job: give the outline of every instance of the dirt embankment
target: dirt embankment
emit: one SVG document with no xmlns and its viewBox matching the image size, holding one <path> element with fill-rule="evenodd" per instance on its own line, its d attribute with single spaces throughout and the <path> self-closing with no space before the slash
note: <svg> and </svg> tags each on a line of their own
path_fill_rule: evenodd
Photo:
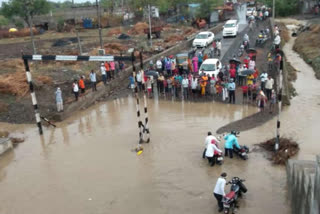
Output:
<svg viewBox="0 0 320 214">
<path fill-rule="evenodd" d="M 301 55 L 306 62 L 312 66 L 315 72 L 316 79 L 320 79 L 320 23 L 314 23 L 316 24 L 311 24 L 310 29 L 298 35 L 293 48 L 297 52 Z"/>
<path fill-rule="evenodd" d="M 1 40 L 0 47 L 1 51 L 0 56 L 0 121 L 15 123 L 28 123 L 34 121 L 33 108 L 29 94 L 29 86 L 26 80 L 24 65 L 21 59 L 21 51 L 23 50 L 25 54 L 31 54 L 31 44 L 28 37 L 24 38 L 12 38 L 12 40 Z M 72 83 L 74 79 L 79 79 L 83 74 L 85 78 L 87 90 L 90 90 L 89 73 L 92 70 L 96 70 L 98 81 L 101 82 L 100 67 L 100 62 L 61 62 L 52 61 L 48 62 L 30 62 L 30 68 L 32 75 L 38 103 L 40 107 L 40 114 L 50 119 L 54 119 L 56 114 L 55 97 L 55 90 L 60 86 L 65 106 L 73 103 L 74 96 L 71 92 Z M 149 48 L 144 30 L 148 26 L 145 22 L 140 22 L 130 28 L 126 27 L 119 27 L 104 29 L 103 36 L 104 46 L 106 53 L 118 56 L 122 54 L 126 55 L 128 49 L 145 47 L 143 55 L 144 59 L 148 58 L 158 52 Z M 38 54 L 47 55 L 79 55 L 77 39 L 73 33 L 63 32 L 65 33 L 48 32 L 36 37 L 36 43 Z M 171 47 L 188 36 L 198 31 L 194 28 L 186 25 L 163 25 L 163 30 L 160 38 L 154 40 L 154 44 L 163 46 L 163 50 Z M 97 32 L 90 30 L 81 30 L 80 35 L 83 52 L 87 52 L 90 55 L 98 55 L 99 44 L 98 39 Z M 113 81 L 117 86 L 126 88 L 128 82 Z M 118 37 L 122 34 L 127 34 L 125 39 Z M 132 62 L 126 62 L 125 68 L 129 66 Z"/>
</svg>

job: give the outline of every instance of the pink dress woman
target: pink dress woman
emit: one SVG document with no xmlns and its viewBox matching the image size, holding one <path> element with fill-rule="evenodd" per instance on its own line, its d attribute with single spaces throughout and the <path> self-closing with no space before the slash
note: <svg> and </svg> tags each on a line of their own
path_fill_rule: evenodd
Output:
<svg viewBox="0 0 320 214">
<path fill-rule="evenodd" d="M 194 72 L 198 72 L 198 57 L 196 56 L 195 55 L 192 59 L 193 66 L 193 70 Z"/>
</svg>

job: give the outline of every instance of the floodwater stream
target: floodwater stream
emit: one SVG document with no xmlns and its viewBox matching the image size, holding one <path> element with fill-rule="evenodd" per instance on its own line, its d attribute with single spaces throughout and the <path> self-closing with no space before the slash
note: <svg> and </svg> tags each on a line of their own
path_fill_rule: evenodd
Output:
<svg viewBox="0 0 320 214">
<path fill-rule="evenodd" d="M 137 146 L 138 132 L 135 103 L 135 99 L 130 96 L 111 101 L 100 103 L 86 110 L 77 113 L 70 118 L 59 124 L 57 128 L 45 128 L 43 137 L 39 137 L 37 128 L 33 125 L 16 125 L 0 124 L 1 128 L 18 133 L 23 132 L 26 137 L 26 141 L 0 158 L 0 213 L 11 214 L 31 213 L 36 214 L 54 214 L 61 213 L 80 214 L 131 213 L 138 214 L 201 213 L 205 214 L 218 213 L 215 199 L 212 194 L 213 188 L 218 177 L 224 170 L 229 176 L 237 176 L 246 179 L 247 193 L 240 201 L 239 213 L 251 214 L 260 213 L 274 213 L 289 214 L 290 210 L 286 195 L 286 174 L 284 166 L 274 166 L 260 153 L 250 153 L 249 161 L 226 159 L 222 166 L 209 167 L 206 161 L 201 158 L 206 134 L 209 130 L 215 132 L 219 127 L 257 112 L 257 108 L 250 106 L 232 105 L 220 103 L 205 103 L 177 102 L 162 100 L 148 100 L 148 107 L 151 136 L 151 143 L 144 146 L 144 151 L 139 157 L 132 150 Z M 320 147 L 316 140 L 320 137 L 319 109 L 320 97 L 319 92 L 320 86 L 311 68 L 307 65 L 292 50 L 293 39 L 283 48 L 289 61 L 300 71 L 295 86 L 299 95 L 292 100 L 292 105 L 284 109 L 281 116 L 281 134 L 295 139 L 302 145 L 298 159 L 313 159 Z M 274 119 L 261 126 L 241 133 L 240 143 L 251 146 L 275 135 L 276 121 Z"/>
</svg>

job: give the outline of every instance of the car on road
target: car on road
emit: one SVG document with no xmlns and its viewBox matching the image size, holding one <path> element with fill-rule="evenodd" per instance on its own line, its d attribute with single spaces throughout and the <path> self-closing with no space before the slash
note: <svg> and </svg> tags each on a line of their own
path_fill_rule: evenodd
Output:
<svg viewBox="0 0 320 214">
<path fill-rule="evenodd" d="M 253 15 L 253 14 L 256 9 L 253 7 L 248 7 L 246 13 L 246 15 L 247 17 Z"/>
<path fill-rule="evenodd" d="M 223 37 L 232 36 L 236 37 L 238 33 L 239 25 L 237 20 L 228 20 L 223 27 L 223 33 L 222 31 Z"/>
<path fill-rule="evenodd" d="M 206 59 L 201 65 L 199 71 L 205 73 L 205 74 L 209 74 L 211 77 L 213 74 L 216 79 L 220 71 L 222 67 L 221 63 L 219 59 L 209 58 L 211 59 Z"/>
<path fill-rule="evenodd" d="M 195 38 L 192 44 L 193 47 L 205 48 L 206 47 L 213 42 L 214 38 L 214 33 L 210 32 L 200 32 Z"/>
</svg>

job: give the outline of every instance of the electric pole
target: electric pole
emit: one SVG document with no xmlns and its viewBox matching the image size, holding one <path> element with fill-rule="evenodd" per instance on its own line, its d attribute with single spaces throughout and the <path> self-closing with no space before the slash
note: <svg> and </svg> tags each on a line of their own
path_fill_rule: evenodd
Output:
<svg viewBox="0 0 320 214">
<path fill-rule="evenodd" d="M 275 18 L 275 0 L 273 0 L 273 4 L 272 13 L 272 17 L 274 21 Z"/>
<path fill-rule="evenodd" d="M 100 6 L 100 2 L 99 4 L 98 0 L 96 0 L 97 14 L 98 21 L 99 35 L 100 44 L 100 48 L 103 49 L 103 43 L 102 36 L 101 21 L 101 16 L 100 12 L 101 14 Z"/>
<path fill-rule="evenodd" d="M 74 4 L 74 0 L 72 0 L 72 5 L 74 18 L 75 30 L 77 38 L 79 51 L 79 54 L 82 55 L 82 48 L 80 39 L 78 29 L 77 31 L 76 23 L 75 8 Z"/>
<path fill-rule="evenodd" d="M 152 47 L 152 37 L 151 22 L 151 8 L 149 3 L 148 8 L 148 10 L 149 14 L 148 12 L 149 16 L 149 28 L 150 42 L 150 47 Z"/>
<path fill-rule="evenodd" d="M 29 26 L 30 30 L 31 41 L 32 43 L 33 53 L 34 55 L 37 54 L 34 40 L 33 28 L 31 27 L 33 27 L 33 23 L 30 11 L 30 9 L 31 11 L 30 6 L 31 8 L 33 3 L 32 0 L 28 0 L 26 1 L 25 2 L 25 7 L 28 17 Z"/>
</svg>

